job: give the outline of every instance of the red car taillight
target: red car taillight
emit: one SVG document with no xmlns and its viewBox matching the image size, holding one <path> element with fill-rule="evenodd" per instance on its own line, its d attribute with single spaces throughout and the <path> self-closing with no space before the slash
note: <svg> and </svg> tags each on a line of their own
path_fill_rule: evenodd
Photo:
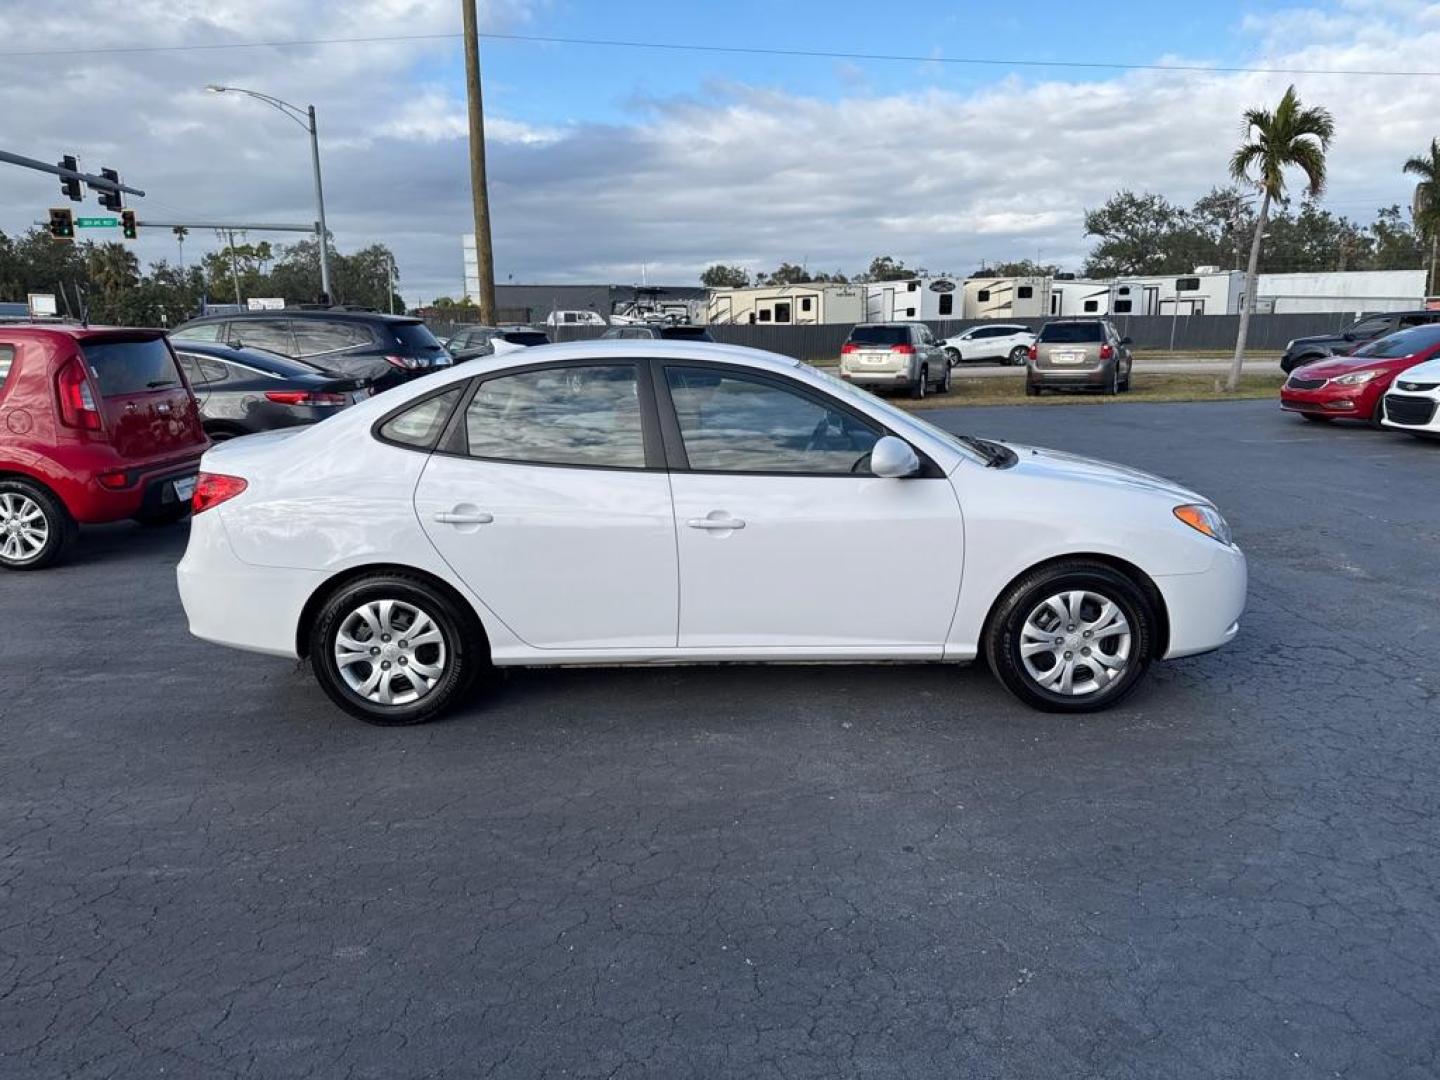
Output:
<svg viewBox="0 0 1440 1080">
<path fill-rule="evenodd" d="M 404 370 L 416 370 L 420 365 L 420 361 L 414 357 L 410 357 L 397 355 L 385 355 L 384 359 L 392 366 Z"/>
<path fill-rule="evenodd" d="M 890 351 L 894 353 L 905 354 L 909 355 L 915 353 L 915 347 L 910 344 L 899 344 L 891 347 Z"/>
<path fill-rule="evenodd" d="M 1031 345 L 1028 350 L 1028 358 L 1030 361 L 1034 361 L 1038 360 L 1038 345 Z"/>
<path fill-rule="evenodd" d="M 858 347 L 854 342 L 847 342 L 842 346 L 841 351 L 842 354 L 848 354 L 857 351 Z"/>
<path fill-rule="evenodd" d="M 94 396 L 80 359 L 69 360 L 59 371 L 56 377 L 57 400 L 62 424 L 68 427 L 84 430 L 97 431 L 102 430 L 101 416 L 96 405 Z"/>
<path fill-rule="evenodd" d="M 247 481 L 242 478 L 228 475 L 200 472 L 197 478 L 196 485 L 192 498 L 192 513 L 197 514 L 231 499 L 240 494 L 248 487 Z"/>
<path fill-rule="evenodd" d="M 1099 358 L 1102 360 L 1107 360 L 1112 359 L 1114 355 L 1114 351 L 1112 346 L 1108 344 L 1104 344 L 1100 347 L 1099 354 Z"/>
<path fill-rule="evenodd" d="M 342 394 L 326 392 L 300 391 L 267 391 L 264 396 L 271 402 L 292 406 L 342 406 L 348 403 L 348 399 Z"/>
</svg>

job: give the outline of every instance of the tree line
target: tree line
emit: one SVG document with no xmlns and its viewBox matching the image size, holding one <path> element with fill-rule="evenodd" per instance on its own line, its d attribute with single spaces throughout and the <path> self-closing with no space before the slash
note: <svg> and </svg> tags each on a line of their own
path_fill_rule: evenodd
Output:
<svg viewBox="0 0 1440 1080">
<path fill-rule="evenodd" d="M 24 303 L 29 293 L 55 293 L 61 313 L 79 317 L 83 314 L 93 323 L 139 326 L 173 326 L 199 313 L 205 304 L 243 304 L 249 297 L 279 297 L 291 304 L 319 301 L 319 242 L 311 238 L 287 245 L 241 242 L 212 251 L 188 266 L 183 263 L 186 231 L 176 230 L 178 261 L 157 260 L 145 270 L 127 245 L 117 242 L 58 242 L 44 228 L 35 228 L 15 238 L 0 232 L 0 300 Z M 333 250 L 330 255 L 333 302 L 390 310 L 387 270 L 394 258 L 386 245 L 374 244 L 348 255 Z M 397 295 L 392 297 L 396 312 L 404 310 L 403 300 Z"/>
</svg>

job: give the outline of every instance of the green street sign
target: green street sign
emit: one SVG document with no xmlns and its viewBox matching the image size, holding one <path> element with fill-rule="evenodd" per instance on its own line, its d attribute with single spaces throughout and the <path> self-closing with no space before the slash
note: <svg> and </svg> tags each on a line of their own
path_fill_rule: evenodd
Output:
<svg viewBox="0 0 1440 1080">
<path fill-rule="evenodd" d="M 80 217 L 75 219 L 75 226 L 81 228 L 108 228 L 117 227 L 119 223 L 118 219 L 114 217 Z"/>
</svg>

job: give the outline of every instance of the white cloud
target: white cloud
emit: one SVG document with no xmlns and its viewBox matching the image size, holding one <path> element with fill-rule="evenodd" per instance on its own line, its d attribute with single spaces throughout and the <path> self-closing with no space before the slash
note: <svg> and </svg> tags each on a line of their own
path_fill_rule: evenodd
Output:
<svg viewBox="0 0 1440 1080">
<path fill-rule="evenodd" d="M 1223 180 L 1243 107 L 1277 101 L 1290 78 L 1265 74 L 1132 72 L 1092 81 L 1011 76 L 970 94 L 926 89 L 903 95 L 875 95 L 858 72 L 846 76 L 846 98 L 834 101 L 733 84 L 709 84 L 687 96 L 637 102 L 627 124 L 532 125 L 506 113 L 502 105 L 525 92 L 490 96 L 487 123 L 498 275 L 523 280 L 636 280 L 645 263 L 650 279 L 692 280 L 710 260 L 738 261 L 757 268 L 803 259 L 816 268 L 853 270 L 881 252 L 938 270 L 968 272 L 983 258 L 1034 257 L 1075 265 L 1084 257 L 1081 217 L 1119 187 L 1150 188 L 1187 201 Z M 396 250 L 409 298 L 459 291 L 459 235 L 469 227 L 464 87 L 415 78 L 455 46 L 394 42 L 366 48 L 300 48 L 52 58 L 26 62 L 26 78 L 0 82 L 7 148 L 45 158 L 83 148 L 89 167 L 117 163 L 151 192 L 141 214 L 201 213 L 253 220 L 310 220 L 308 149 L 299 130 L 257 102 L 200 91 L 215 80 L 262 89 L 319 110 L 330 222 L 343 248 L 383 240 Z M 47 3 L 0 11 L 0 38 L 7 49 L 46 48 L 76 25 L 94 26 L 92 44 L 341 36 L 355 32 L 442 33 L 455 27 L 451 0 L 371 0 L 334 7 L 273 0 L 131 4 L 120 26 L 96 0 L 83 0 L 61 14 Z M 1440 131 L 1440 79 L 1300 76 L 1301 96 L 1335 111 L 1339 131 L 1331 162 L 1333 206 L 1356 217 L 1410 196 L 1398 165 Z M 1440 51 L 1440 6 L 1407 0 L 1344 0 L 1248 19 L 1257 66 L 1431 70 Z M 0 228 L 20 230 L 51 201 L 53 180 L 9 169 L 0 171 Z M 534 23 L 537 0 L 484 5 L 508 29 Z M 140 241 L 144 259 L 173 254 L 163 236 Z M 565 53 L 548 49 L 529 74 L 538 81 Z"/>
</svg>

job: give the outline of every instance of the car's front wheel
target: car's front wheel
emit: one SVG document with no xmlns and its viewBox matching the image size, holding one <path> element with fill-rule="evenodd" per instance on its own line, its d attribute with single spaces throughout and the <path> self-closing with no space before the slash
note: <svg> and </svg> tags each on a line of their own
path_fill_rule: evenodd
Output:
<svg viewBox="0 0 1440 1080">
<path fill-rule="evenodd" d="M 60 501 L 47 490 L 27 480 L 0 480 L 0 568 L 15 570 L 35 570 L 53 565 L 62 558 L 75 532 L 74 522 Z"/>
<path fill-rule="evenodd" d="M 928 367 L 922 366 L 919 372 L 917 380 L 912 384 L 910 395 L 912 398 L 917 400 L 925 398 L 928 389 L 929 379 Z"/>
<path fill-rule="evenodd" d="M 1028 348 L 1024 346 L 1017 346 L 1010 351 L 1008 358 L 1009 364 L 1013 366 L 1021 366 L 1025 365 L 1028 359 Z"/>
<path fill-rule="evenodd" d="M 482 661 L 480 637 L 467 614 L 446 594 L 421 579 L 395 574 L 363 578 L 345 585 L 326 600 L 312 626 L 309 642 L 310 659 L 318 682 L 331 699 L 354 716 L 373 724 L 391 726 L 414 724 L 432 720 L 469 692 Z"/>
<path fill-rule="evenodd" d="M 962 363 L 962 356 L 959 350 L 950 346 L 945 350 L 949 366 L 954 367 Z"/>
<path fill-rule="evenodd" d="M 1105 564 L 1077 559 L 1037 569 L 1021 578 L 999 599 L 986 630 L 985 647 L 988 664 L 1005 687 L 1023 702 L 1046 711 L 1079 713 L 1098 710 L 1115 704 L 1134 689 L 1148 667 L 1154 645 L 1155 617 L 1149 599 L 1133 579 Z"/>
<path fill-rule="evenodd" d="M 946 365 L 943 371 L 937 386 L 937 393 L 942 394 L 949 394 L 952 387 L 952 375 L 950 367 Z"/>
</svg>

